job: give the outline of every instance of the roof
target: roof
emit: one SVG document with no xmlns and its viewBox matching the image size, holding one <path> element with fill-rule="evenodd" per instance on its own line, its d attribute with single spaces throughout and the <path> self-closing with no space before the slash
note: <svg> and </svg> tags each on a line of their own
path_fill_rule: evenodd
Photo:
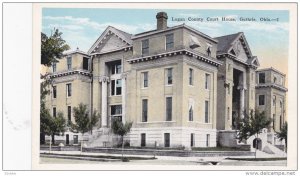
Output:
<svg viewBox="0 0 300 176">
<path fill-rule="evenodd" d="M 273 71 L 282 75 L 285 76 L 285 74 L 276 69 L 272 67 L 268 68 L 259 69 L 255 72 L 268 71 Z"/>
<path fill-rule="evenodd" d="M 76 50 L 64 52 L 63 55 L 66 55 L 64 56 L 78 53 L 84 55 L 89 56 L 86 52 L 79 50 L 79 48 L 76 49 Z"/>
<path fill-rule="evenodd" d="M 136 34 L 132 36 L 132 39 L 134 39 L 146 36 L 152 35 L 163 32 L 169 31 L 174 29 L 183 28 L 187 29 L 196 33 L 199 35 L 216 43 L 217 43 L 219 42 L 215 39 L 195 29 L 183 23 L 183 24 L 178 25 L 166 28 L 167 29 L 159 30 L 152 30 Z"/>
<path fill-rule="evenodd" d="M 232 46 L 233 42 L 243 34 L 242 32 L 237 32 L 239 33 L 227 35 L 214 38 L 218 40 L 217 51 L 217 53 L 227 53 Z"/>
</svg>

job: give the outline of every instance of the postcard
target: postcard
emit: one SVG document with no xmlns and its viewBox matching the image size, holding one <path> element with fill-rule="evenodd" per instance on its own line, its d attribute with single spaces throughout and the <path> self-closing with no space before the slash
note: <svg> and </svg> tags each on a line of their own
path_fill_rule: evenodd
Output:
<svg viewBox="0 0 300 176">
<path fill-rule="evenodd" d="M 33 169 L 40 170 L 236 170 L 261 170 L 268 171 L 297 169 L 297 84 L 297 3 L 34 3 L 33 8 L 34 38 L 33 87 L 35 94 L 33 102 L 32 161 Z"/>
</svg>

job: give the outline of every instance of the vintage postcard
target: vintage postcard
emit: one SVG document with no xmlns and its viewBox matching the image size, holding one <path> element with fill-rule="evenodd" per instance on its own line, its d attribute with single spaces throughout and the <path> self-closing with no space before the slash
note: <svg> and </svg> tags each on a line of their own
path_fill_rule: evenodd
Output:
<svg viewBox="0 0 300 176">
<path fill-rule="evenodd" d="M 33 5 L 34 41 L 34 60 L 33 71 L 35 99 L 34 97 L 32 159 L 33 169 L 68 170 L 234 170 L 297 170 L 297 74 L 297 3 L 87 3 L 37 3 Z"/>
</svg>

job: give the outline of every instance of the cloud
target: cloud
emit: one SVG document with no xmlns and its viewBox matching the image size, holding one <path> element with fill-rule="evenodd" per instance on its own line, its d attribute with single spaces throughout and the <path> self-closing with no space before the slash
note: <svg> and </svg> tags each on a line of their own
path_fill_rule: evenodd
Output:
<svg viewBox="0 0 300 176">
<path fill-rule="evenodd" d="M 56 25 L 61 27 L 61 28 L 73 30 L 71 29 L 83 29 L 83 26 L 99 31 L 104 31 L 107 27 L 108 26 L 113 26 L 119 29 L 132 34 L 145 31 L 150 30 L 153 28 L 153 24 L 145 23 L 146 24 L 131 25 L 119 23 L 112 23 L 108 22 L 104 23 L 99 23 L 95 21 L 93 21 L 88 18 L 77 18 L 70 16 L 60 16 L 56 17 L 50 16 L 44 16 L 43 18 L 44 20 L 59 21 L 64 24 L 62 24 L 58 25 L 57 23 Z M 54 28 L 54 25 L 50 26 Z"/>
</svg>

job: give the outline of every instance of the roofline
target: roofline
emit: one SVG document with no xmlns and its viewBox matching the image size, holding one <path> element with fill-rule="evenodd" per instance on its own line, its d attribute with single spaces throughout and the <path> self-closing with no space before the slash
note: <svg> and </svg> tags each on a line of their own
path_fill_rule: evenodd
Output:
<svg viewBox="0 0 300 176">
<path fill-rule="evenodd" d="M 151 32 L 146 33 L 142 33 L 134 35 L 130 38 L 133 39 L 131 40 L 144 37 L 156 34 L 165 32 L 181 28 L 185 28 L 191 31 L 196 33 L 205 38 L 216 43 L 218 43 L 218 40 L 215 39 L 195 29 L 191 27 L 184 24 L 182 24 L 180 25 L 174 26 L 166 29 L 160 30 L 151 30 Z"/>
<path fill-rule="evenodd" d="M 113 33 L 117 33 L 120 34 L 120 31 L 123 31 L 116 28 L 112 26 L 107 26 L 107 27 L 101 34 L 93 44 L 89 50 L 88 49 L 88 54 L 91 54 L 93 51 L 97 46 L 100 41 L 105 37 L 107 32 L 109 31 Z M 131 45 L 133 43 L 131 42 L 130 44 L 130 41 L 128 41 L 123 38 L 121 39 L 124 40 L 127 44 Z M 120 38 L 122 38 L 119 35 L 118 35 Z M 129 33 L 125 32 L 126 33 L 128 34 Z M 122 33 L 121 35 L 123 35 Z"/>
<path fill-rule="evenodd" d="M 265 83 L 263 84 L 258 84 L 254 87 L 257 89 L 262 88 L 273 88 L 283 91 L 287 92 L 288 90 L 286 87 L 272 83 Z"/>
<path fill-rule="evenodd" d="M 128 59 L 127 62 L 132 63 L 143 61 L 145 60 L 146 61 L 160 58 L 165 57 L 167 57 L 173 55 L 182 54 L 187 55 L 191 57 L 197 58 L 199 60 L 215 66 L 217 67 L 220 65 L 222 65 L 222 62 L 213 59 L 206 56 L 201 55 L 201 53 L 196 53 L 196 52 L 185 49 L 181 49 L 179 50 L 175 50 L 162 53 L 153 55 L 137 57 L 137 58 Z"/>
<path fill-rule="evenodd" d="M 78 54 L 76 53 L 80 54 L 90 57 L 90 55 L 82 51 L 78 50 L 73 50 L 75 51 L 71 51 L 64 53 L 63 52 L 63 56 L 67 56 L 73 54 Z"/>
<path fill-rule="evenodd" d="M 272 67 L 268 67 L 270 68 L 264 68 L 256 70 L 256 72 L 264 71 L 268 71 L 271 70 L 280 74 L 283 76 L 285 76 L 287 75 L 278 70 Z"/>
</svg>

